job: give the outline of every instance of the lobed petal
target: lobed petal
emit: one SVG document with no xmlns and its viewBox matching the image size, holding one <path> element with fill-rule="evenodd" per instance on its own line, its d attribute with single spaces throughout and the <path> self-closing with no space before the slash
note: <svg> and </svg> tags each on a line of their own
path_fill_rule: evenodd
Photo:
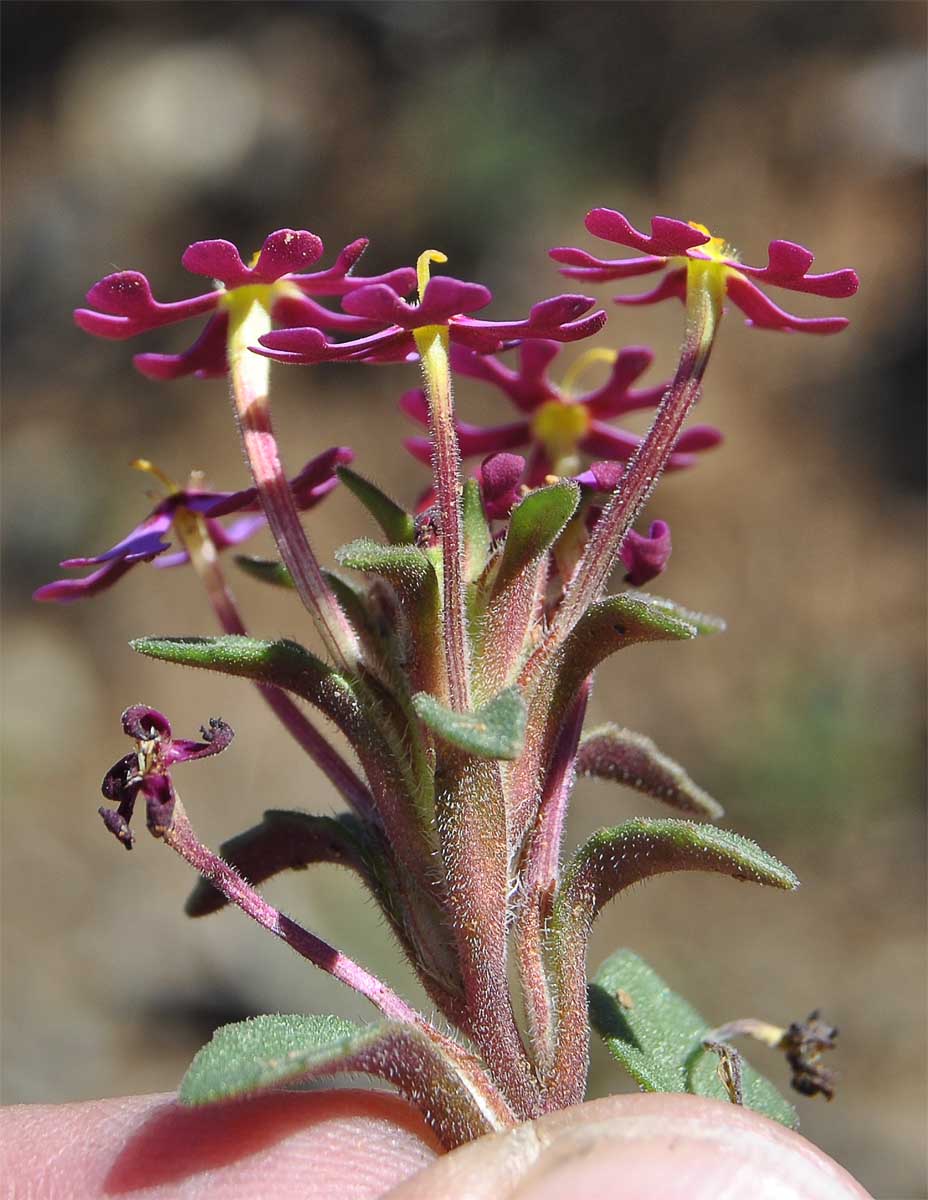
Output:
<svg viewBox="0 0 928 1200">
<path fill-rule="evenodd" d="M 259 345 L 250 348 L 255 352 L 281 362 L 299 364 L 339 361 L 365 361 L 377 363 L 414 360 L 416 353 L 413 335 L 401 328 L 395 326 L 367 337 L 340 343 L 332 342 L 320 330 L 313 328 L 274 331 L 259 338 Z"/>
<path fill-rule="evenodd" d="M 363 333 L 371 331 L 377 327 L 377 323 L 365 318 L 331 310 L 307 296 L 281 296 L 273 303 L 272 314 L 274 321 L 284 328 L 313 326 L 321 329 L 349 333 Z"/>
<path fill-rule="evenodd" d="M 91 566 L 117 559 L 132 563 L 142 560 L 148 560 L 168 549 L 170 544 L 162 541 L 164 533 L 170 528 L 177 502 L 172 497 L 161 503 L 143 522 L 112 548 L 97 556 L 77 557 L 64 560 L 58 565 L 66 568 Z"/>
<path fill-rule="evenodd" d="M 702 232 L 686 222 L 657 215 L 651 219 L 651 236 L 642 233 L 633 227 L 624 215 L 614 210 L 597 208 L 590 211 L 585 220 L 586 229 L 595 236 L 627 246 L 644 254 L 666 258 L 685 254 L 687 250 L 703 245 L 710 241 L 710 235 Z"/>
<path fill-rule="evenodd" d="M 715 448 L 724 440 L 722 432 L 716 427 L 709 425 L 695 425 L 682 433 L 678 438 L 674 447 L 675 453 L 695 453 Z"/>
<path fill-rule="evenodd" d="M 796 331 L 820 334 L 831 334 L 839 332 L 849 324 L 845 317 L 804 318 L 793 315 L 780 308 L 744 276 L 732 270 L 727 277 L 727 294 L 731 301 L 740 308 L 747 318 L 747 324 L 760 328 L 785 331 Z"/>
<path fill-rule="evenodd" d="M 227 290 L 251 282 L 251 272 L 242 259 L 236 246 L 225 239 L 214 239 L 195 242 L 186 248 L 181 259 L 182 266 L 191 273 L 219 280 Z"/>
<path fill-rule="evenodd" d="M 416 289 L 416 272 L 414 268 L 400 268 L 378 276 L 353 278 L 350 274 L 369 244 L 368 238 L 359 238 L 341 250 L 332 268 L 312 274 L 294 274 L 291 279 L 307 294 L 341 296 L 363 286 L 374 284 L 385 284 L 401 295 L 406 295 Z"/>
<path fill-rule="evenodd" d="M 481 321 L 462 316 L 454 319 L 450 326 L 451 338 L 475 350 L 499 350 L 512 340 L 527 338 L 553 339 L 560 342 L 578 340 L 598 331 L 606 323 L 606 314 L 599 310 L 587 316 L 580 316 L 596 302 L 589 297 L 566 294 L 543 301 L 533 306 L 527 319 L 513 322 L 495 322 Z"/>
<path fill-rule="evenodd" d="M 581 485 L 597 492 L 611 494 L 617 486 L 624 472 L 624 464 L 612 461 L 598 461 L 592 463 L 585 471 L 573 477 L 574 481 Z"/>
<path fill-rule="evenodd" d="M 608 381 L 601 387 L 583 396 L 580 400 L 592 415 L 602 419 L 653 406 L 659 402 L 666 390 L 666 383 L 648 389 L 632 390 L 631 385 L 646 371 L 653 361 L 654 356 L 652 350 L 642 346 L 633 346 L 622 349 L 614 362 Z"/>
<path fill-rule="evenodd" d="M 131 562 L 120 560 L 114 560 L 107 563 L 98 570 L 81 579 L 64 579 L 51 582 L 37 589 L 33 594 L 33 599 L 38 602 L 48 602 L 69 603 L 92 596 L 109 588 L 134 566 L 138 559 Z"/>
<path fill-rule="evenodd" d="M 150 741 L 154 739 L 171 740 L 171 726 L 167 717 L 161 712 L 146 705 L 133 705 L 124 710 L 120 718 L 123 730 L 126 735 L 138 741 Z"/>
<path fill-rule="evenodd" d="M 615 303 L 626 305 L 645 305 L 660 302 L 669 298 L 676 298 L 685 303 L 687 286 L 687 271 L 684 266 L 670 271 L 663 277 L 658 285 L 649 292 L 637 294 L 614 297 Z"/>
<path fill-rule="evenodd" d="M 234 732 L 230 725 L 220 718 L 210 718 L 208 725 L 201 728 L 202 741 L 183 739 L 173 739 L 161 758 L 166 767 L 179 762 L 190 761 L 212 756 L 221 753 L 230 745 L 234 737 Z"/>
<path fill-rule="evenodd" d="M 323 241 L 316 235 L 304 230 L 282 229 L 272 233 L 266 238 L 250 276 L 251 280 L 271 284 L 284 276 L 303 270 L 317 261 L 323 255 Z"/>
<path fill-rule="evenodd" d="M 393 288 L 382 283 L 361 287 L 344 298 L 343 307 L 347 313 L 410 330 L 429 325 L 445 325 L 458 314 L 474 311 L 486 306 L 492 300 L 492 294 L 482 285 L 469 283 L 447 276 L 438 276 L 429 280 L 420 304 L 406 302 Z"/>
<path fill-rule="evenodd" d="M 220 293 L 213 292 L 186 300 L 168 303 L 158 303 L 154 298 L 147 278 L 139 272 L 125 271 L 108 275 L 93 285 L 86 297 L 92 309 L 76 309 L 73 315 L 76 324 L 86 332 L 109 339 L 122 340 L 153 329 L 205 314 L 216 307 Z"/>
<path fill-rule="evenodd" d="M 429 419 L 428 401 L 424 389 L 419 388 L 409 390 L 402 395 L 399 401 L 399 408 L 408 416 L 420 425 L 427 426 Z"/>
<path fill-rule="evenodd" d="M 503 451 L 529 444 L 532 438 L 530 425 L 524 421 L 509 424 L 484 428 L 460 422 L 456 424 L 456 428 L 461 455 L 466 458 L 480 454 L 485 455 L 490 453 Z"/>
<path fill-rule="evenodd" d="M 226 349 L 228 325 L 228 314 L 220 311 L 210 319 L 197 339 L 186 351 L 176 355 L 157 353 L 142 353 L 134 356 L 133 363 L 139 372 L 149 378 L 160 380 L 171 380 L 192 374 L 201 379 L 225 376 L 227 369 Z"/>
<path fill-rule="evenodd" d="M 638 276 L 656 271 L 665 266 L 667 260 L 663 257 L 649 256 L 638 258 L 611 260 L 602 259 L 577 248 L 558 247 L 549 251 L 549 255 L 554 261 L 564 264 L 560 272 L 565 277 L 592 283 L 599 283 Z"/>
<path fill-rule="evenodd" d="M 302 509 L 311 508 L 338 483 L 336 468 L 354 461 L 354 452 L 348 447 L 332 447 L 307 462 L 298 474 L 289 481 L 297 506 Z M 256 487 L 252 487 L 232 493 L 202 493 L 202 497 L 208 502 L 204 510 L 209 517 L 214 518 L 234 512 L 251 511 L 259 512 L 261 507 Z"/>
<path fill-rule="evenodd" d="M 808 271 L 814 260 L 813 254 L 802 245 L 782 240 L 776 240 L 769 243 L 767 267 L 761 268 L 751 267 L 738 263 L 730 264 L 738 271 L 758 281 L 796 291 L 837 299 L 849 298 L 859 290 L 859 280 L 857 274 L 849 268 L 818 275 L 809 275 Z"/>
<path fill-rule="evenodd" d="M 628 462 L 640 445 L 642 438 L 637 435 L 595 419 L 588 432 L 580 442 L 579 447 L 583 452 L 599 458 L 623 462 Z M 666 470 L 676 470 L 693 466 L 696 460 L 691 450 L 679 450 L 675 447 L 667 463 Z"/>
</svg>

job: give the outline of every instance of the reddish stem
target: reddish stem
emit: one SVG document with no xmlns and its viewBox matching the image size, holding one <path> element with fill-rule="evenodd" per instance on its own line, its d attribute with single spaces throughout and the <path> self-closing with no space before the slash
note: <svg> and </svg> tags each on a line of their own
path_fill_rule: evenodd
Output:
<svg viewBox="0 0 928 1200">
<path fill-rule="evenodd" d="M 574 701 L 557 741 L 533 832 L 528 841 L 522 871 L 524 900 L 514 929 L 521 983 L 536 1068 L 543 1078 L 550 1070 L 554 1052 L 556 1033 L 550 983 L 546 962 L 545 943 L 545 926 L 559 875 L 559 863 L 564 824 L 574 779 L 576 755 L 592 683 L 587 679 Z"/>
<path fill-rule="evenodd" d="M 693 278 L 688 284 L 686 335 L 680 362 L 674 377 L 657 410 L 647 434 L 625 470 L 613 495 L 596 526 L 572 578 L 547 640 L 546 651 L 563 640 L 593 601 L 601 594 L 627 534 L 649 498 L 671 455 L 682 426 L 699 395 L 702 380 L 710 355 L 721 311 L 721 296 L 716 279 L 710 276 Z"/>
<path fill-rule="evenodd" d="M 424 1027 L 423 1018 L 387 986 L 351 959 L 274 908 L 227 863 L 198 840 L 178 796 L 176 803 L 173 828 L 164 836 L 164 841 L 191 865 L 229 900 L 259 924 L 281 939 L 304 958 L 364 996 L 388 1018 Z"/>
<path fill-rule="evenodd" d="M 301 600 L 311 615 L 332 660 L 349 673 L 355 673 L 360 657 L 360 648 L 356 634 L 327 583 L 303 529 L 290 487 L 282 466 L 272 426 L 268 396 L 268 362 L 247 348 L 270 329 L 270 315 L 262 303 L 245 296 L 240 303 L 229 300 L 229 328 L 227 353 L 230 369 L 231 391 L 244 449 L 262 505 L 282 559 L 289 571 Z"/>
<path fill-rule="evenodd" d="M 414 332 L 421 360 L 429 408 L 429 425 L 432 443 L 432 462 L 439 515 L 443 572 L 443 614 L 442 623 L 450 706 L 457 711 L 468 711 L 470 704 L 469 658 L 464 590 L 463 528 L 461 510 L 460 452 L 453 417 L 453 396 L 448 351 L 448 332 L 444 326 L 427 326 Z"/>
<path fill-rule="evenodd" d="M 257 689 L 284 727 L 329 780 L 358 815 L 368 819 L 377 819 L 371 795 L 363 781 L 338 752 L 314 726 L 286 693 L 273 685 L 257 684 Z M 206 591 L 207 596 L 223 630 L 228 634 L 245 636 L 248 632 L 218 560 L 216 549 L 209 537 L 202 517 L 181 507 L 174 517 L 174 527 Z"/>
</svg>

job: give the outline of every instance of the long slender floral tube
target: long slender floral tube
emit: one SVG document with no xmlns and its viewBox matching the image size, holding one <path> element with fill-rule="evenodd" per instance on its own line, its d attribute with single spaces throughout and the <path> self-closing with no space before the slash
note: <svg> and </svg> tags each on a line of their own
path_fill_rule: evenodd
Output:
<svg viewBox="0 0 928 1200">
<path fill-rule="evenodd" d="M 247 349 L 271 329 L 271 316 L 257 289 L 239 288 L 227 294 L 224 300 L 229 315 L 227 352 L 232 394 L 244 450 L 273 535 L 299 595 L 315 622 L 326 649 L 334 661 L 350 672 L 355 672 L 360 656 L 360 649 L 356 635 L 325 579 L 308 541 L 283 470 L 272 426 L 268 396 L 269 386 L 269 363 Z"/>
<path fill-rule="evenodd" d="M 688 260 L 685 340 L 680 362 L 674 377 L 658 408 L 648 433 L 623 474 L 616 490 L 597 524 L 571 581 L 552 628 L 552 644 L 558 643 L 567 635 L 588 607 L 601 593 L 629 531 L 649 498 L 673 451 L 684 422 L 699 395 L 702 379 L 709 360 L 722 311 L 724 280 L 716 264 L 707 260 Z"/>
<path fill-rule="evenodd" d="M 386 985 L 347 956 L 304 928 L 271 905 L 228 864 L 199 841 L 187 817 L 180 799 L 175 793 L 173 827 L 164 834 L 164 841 L 235 905 L 250 917 L 282 940 L 300 955 L 324 971 L 361 994 L 388 1018 L 421 1026 L 422 1018 Z"/>
<path fill-rule="evenodd" d="M 354 770 L 281 689 L 268 684 L 257 684 L 257 689 L 280 722 L 355 811 L 362 817 L 374 817 L 375 811 L 370 791 Z M 173 516 L 173 527 L 206 591 L 207 596 L 224 632 L 235 635 L 244 635 L 248 632 L 221 567 L 215 545 L 209 537 L 202 516 L 179 505 Z"/>
<path fill-rule="evenodd" d="M 453 417 L 453 395 L 449 356 L 450 344 L 448 329 L 446 325 L 433 325 L 414 329 L 414 337 L 420 356 L 428 403 L 435 487 L 439 513 L 443 571 L 443 631 L 450 706 L 458 711 L 466 711 L 470 705 L 469 660 L 463 581 L 463 537 L 461 508 L 460 455 Z M 420 295 L 424 295 L 429 275 L 429 262 L 447 262 L 445 254 L 432 250 L 421 254 L 418 267 Z"/>
</svg>

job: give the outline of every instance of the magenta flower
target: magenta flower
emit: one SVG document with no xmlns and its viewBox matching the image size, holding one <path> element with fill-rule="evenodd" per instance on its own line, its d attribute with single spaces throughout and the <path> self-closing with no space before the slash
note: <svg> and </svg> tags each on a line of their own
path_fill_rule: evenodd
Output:
<svg viewBox="0 0 928 1200">
<path fill-rule="evenodd" d="M 475 473 L 480 489 L 484 510 L 488 520 L 506 520 L 514 507 L 522 497 L 525 490 L 523 486 L 526 461 L 521 455 L 501 452 L 488 456 L 480 465 Z"/>
<path fill-rule="evenodd" d="M 491 455 L 482 462 L 475 473 L 480 489 L 485 513 L 489 520 L 505 520 L 529 488 L 526 484 L 526 459 L 520 455 L 500 452 Z M 629 530 L 619 555 L 626 568 L 625 581 L 639 588 L 664 571 L 671 555 L 670 527 L 665 521 L 657 520 L 652 523 L 646 536 Z M 573 477 L 586 491 L 609 495 L 615 490 L 625 466 L 612 462 L 595 462 L 584 472 Z M 602 505 L 590 504 L 586 519 L 587 527 L 592 529 L 602 512 Z"/>
<path fill-rule="evenodd" d="M 270 234 L 248 267 L 235 246 L 223 239 L 193 243 L 185 252 L 181 261 L 189 272 L 214 278 L 217 289 L 187 300 L 168 303 L 155 301 L 147 277 L 136 271 L 123 271 L 104 277 L 86 293 L 91 308 L 75 310 L 75 323 L 91 334 L 120 341 L 160 327 L 211 314 L 210 319 L 193 345 L 179 355 L 148 353 L 135 356 L 134 363 L 143 374 L 160 380 L 193 374 L 202 379 L 226 374 L 227 305 L 229 294 L 250 287 L 274 319 L 288 326 L 311 323 L 326 329 L 360 333 L 376 327 L 374 322 L 328 309 L 310 297 L 314 296 L 341 297 L 365 285 L 388 285 L 407 292 L 415 286 L 415 270 L 405 267 L 378 277 L 354 277 L 350 274 L 369 242 L 362 237 L 341 250 L 332 268 L 308 274 L 304 272 L 323 255 L 323 242 L 311 232 L 285 229 Z"/>
<path fill-rule="evenodd" d="M 752 281 L 839 300 L 855 295 L 860 283 L 854 270 L 844 269 L 820 275 L 808 275 L 814 256 L 808 249 L 789 241 L 770 241 L 766 267 L 751 267 L 740 262 L 737 255 L 721 238 L 713 237 L 704 226 L 663 217 L 653 217 L 650 236 L 637 231 L 620 212 L 597 207 L 587 215 L 585 223 L 589 233 L 640 252 L 644 257 L 604 260 L 576 248 L 557 248 L 550 251 L 551 258 L 565 265 L 561 272 L 566 277 L 592 282 L 605 282 L 652 273 L 667 268 L 667 273 L 655 290 L 643 294 L 615 297 L 617 304 L 649 304 L 671 297 L 686 298 L 687 262 L 702 261 L 716 264 L 722 273 L 724 289 L 731 301 L 747 316 L 747 324 L 761 328 L 829 334 L 838 332 L 849 323 L 844 317 L 804 318 L 790 314 L 773 303 Z"/>
<path fill-rule="evenodd" d="M 601 387 L 576 395 L 568 384 L 572 370 L 559 387 L 548 376 L 548 368 L 563 347 L 556 341 L 532 338 L 520 344 L 518 369 L 505 366 L 498 358 L 459 346 L 452 350 L 452 367 L 458 373 L 488 382 L 499 388 L 526 417 L 517 421 L 485 428 L 459 421 L 455 425 L 463 458 L 530 447 L 530 464 L 526 484 L 538 487 L 548 474 L 570 474 L 578 469 L 580 452 L 604 460 L 628 462 L 642 440 L 637 435 L 609 424 L 611 418 L 658 405 L 667 385 L 636 389 L 632 386 L 653 361 L 653 353 L 645 347 L 627 347 L 615 355 L 608 380 Z M 669 463 L 670 470 L 688 467 L 696 461 L 696 453 L 719 444 L 723 435 L 712 426 L 695 426 L 680 437 Z M 425 427 L 428 423 L 428 405 L 423 389 L 413 389 L 404 395 L 399 403 L 406 414 Z M 413 456 L 427 464 L 431 455 L 430 439 L 415 436 L 404 443 Z M 608 355 L 608 351 L 593 350 L 590 357 L 600 359 Z"/>
<path fill-rule="evenodd" d="M 278 330 L 260 337 L 258 351 L 280 362 L 307 364 L 328 361 L 361 361 L 381 363 L 410 360 L 417 354 L 414 330 L 430 327 L 447 327 L 450 343 L 480 352 L 495 352 L 511 341 L 527 338 L 550 338 L 559 341 L 575 341 L 601 329 L 607 318 L 602 310 L 584 316 L 596 301 L 579 295 L 561 295 L 533 305 L 527 319 L 509 322 L 482 321 L 467 315 L 488 305 L 493 295 L 486 287 L 445 276 L 429 278 L 418 304 L 406 301 L 395 284 L 385 282 L 369 284 L 344 297 L 344 312 L 375 325 L 387 326 L 367 337 L 343 342 L 331 342 L 319 328 L 298 328 Z"/>
<path fill-rule="evenodd" d="M 625 581 L 636 587 L 641 587 L 664 571 L 670 558 L 672 548 L 670 526 L 660 519 L 651 523 L 647 535 L 638 534 L 634 529 L 628 530 L 619 552 L 620 557 L 626 568 Z M 624 469 L 623 465 L 612 462 L 594 462 L 586 471 L 573 477 L 576 483 L 595 493 L 610 495 L 618 485 Z M 602 505 L 594 504 L 590 508 L 587 518 L 587 525 L 591 530 L 602 514 Z"/>
<path fill-rule="evenodd" d="M 171 491 L 127 536 L 109 550 L 97 556 L 66 559 L 58 565 L 67 568 L 95 566 L 99 569 L 80 579 L 61 579 L 42 586 L 33 595 L 34 600 L 67 603 L 92 596 L 110 587 L 138 562 L 157 560 L 155 566 L 172 567 L 187 562 L 189 557 L 185 549 L 166 555 L 171 543 L 163 540 L 180 510 L 201 515 L 204 519 L 208 536 L 218 551 L 245 541 L 266 523 L 255 488 L 234 492 L 217 492 L 190 487 L 183 489 L 171 485 Z M 289 482 L 297 507 L 304 511 L 314 507 L 337 485 L 336 466 L 353 461 L 354 454 L 348 447 L 334 447 L 313 459 Z M 232 513 L 249 514 L 225 527 L 217 518 Z M 151 470 L 150 464 L 139 462 L 143 469 Z"/>
<path fill-rule="evenodd" d="M 169 721 L 161 712 L 143 705 L 127 708 L 121 718 L 124 732 L 136 741 L 136 749 L 119 760 L 105 775 L 102 785 L 103 796 L 119 805 L 115 811 L 101 805 L 99 812 L 106 826 L 129 850 L 135 840 L 129 825 L 139 793 L 145 796 L 147 825 L 153 836 L 161 837 L 171 829 L 176 798 L 169 772 L 173 764 L 212 756 L 222 752 L 231 742 L 234 736 L 232 728 L 219 718 L 210 718 L 208 727 L 201 728 L 202 742 L 173 738 Z"/>
</svg>

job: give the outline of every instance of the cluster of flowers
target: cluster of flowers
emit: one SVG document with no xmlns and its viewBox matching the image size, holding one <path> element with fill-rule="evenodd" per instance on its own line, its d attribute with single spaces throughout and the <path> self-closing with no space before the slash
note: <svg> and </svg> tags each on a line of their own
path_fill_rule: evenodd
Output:
<svg viewBox="0 0 928 1200">
<path fill-rule="evenodd" d="M 174 739 L 166 716 L 142 705 L 126 710 L 122 726 L 136 746 L 106 774 L 104 824 L 129 849 L 134 804 L 145 797 L 149 831 L 184 856 L 208 881 L 187 906 L 197 916 L 232 901 L 314 963 L 364 994 L 391 1023 L 314 1057 L 312 1071 L 361 1070 L 383 1075 L 422 1105 L 447 1145 L 583 1099 L 589 1035 L 585 955 L 592 920 L 607 901 L 633 882 L 670 869 L 707 869 L 788 888 L 796 882 L 784 866 L 733 834 L 685 821 L 638 821 L 600 832 L 565 865 L 560 844 L 574 776 L 579 771 L 623 782 L 693 815 L 714 820 L 722 810 L 647 739 L 611 725 L 580 740 L 593 669 L 610 653 L 634 642 L 695 636 L 720 624 L 634 590 L 601 599 L 616 561 L 636 590 L 664 571 L 671 552 L 670 528 L 656 519 L 644 534 L 633 529 L 662 471 L 692 467 L 722 436 L 712 425 L 683 426 L 694 405 L 725 306 L 733 303 L 756 328 L 831 335 L 848 324 L 843 317 L 799 317 L 778 308 L 757 284 L 838 299 L 857 291 L 853 270 L 810 275 L 813 254 L 793 242 L 771 241 L 766 266 L 750 267 L 703 226 L 656 216 L 645 234 L 618 212 L 595 208 L 585 220 L 589 233 L 636 252 L 614 261 L 564 247 L 549 252 L 565 276 L 590 285 L 663 272 L 657 288 L 615 300 L 635 306 L 677 297 L 685 306 L 685 343 L 672 380 L 639 387 L 654 355 L 644 346 L 585 350 L 554 380 L 550 372 L 566 346 L 601 332 L 608 318 L 591 297 L 567 293 L 539 302 L 519 321 L 477 318 L 493 298 L 486 286 L 430 273 L 446 256 L 426 250 L 414 266 L 367 278 L 353 273 L 367 240 L 345 246 L 330 268 L 315 270 L 324 246 L 313 233 L 286 229 L 272 233 L 247 265 L 231 242 L 213 239 L 188 246 L 182 265 L 215 281 L 212 290 L 188 300 L 159 303 L 142 273 L 121 271 L 95 283 L 74 319 L 88 333 L 118 341 L 190 319 L 207 318 L 193 345 L 179 354 L 142 353 L 134 365 L 152 380 L 228 377 L 253 486 L 240 491 L 211 491 L 198 474 L 181 487 L 143 459 L 133 464 L 161 479 L 166 494 L 130 533 L 105 553 L 63 562 L 92 572 L 43 585 L 35 598 L 66 603 L 104 591 L 137 563 L 194 566 L 225 635 L 216 639 L 146 639 L 135 647 L 155 657 L 247 677 L 350 806 L 345 820 L 275 812 L 214 855 L 196 839 L 170 777 L 174 764 L 216 754 L 231 743 L 232 729 L 214 718 L 198 742 Z M 340 445 L 317 455 L 288 480 L 274 438 L 269 399 L 270 363 L 417 363 L 424 386 L 404 392 L 399 406 L 426 431 L 405 445 L 434 475 L 413 514 L 350 469 L 353 451 Z M 351 865 L 373 893 L 436 1007 L 466 1041 L 451 1039 L 353 961 L 272 908 L 253 887 L 278 871 L 320 860 Z M 322 636 L 328 662 L 292 642 L 251 640 L 220 565 L 219 552 L 240 545 L 267 524 L 281 560 L 240 559 L 252 575 L 294 588 Z M 362 540 L 342 549 L 338 564 L 374 578 L 365 588 L 319 566 L 301 521 L 342 480 L 376 519 L 389 544 Z M 491 386 L 516 409 L 516 419 L 482 428 L 455 416 L 451 383 L 453 373 Z M 800 1031 L 789 1041 L 805 1091 L 830 1092 L 832 1082 L 815 1057 L 834 1037 Z M 360 762 L 360 774 L 315 727 L 293 697 L 315 706 L 345 734 Z M 528 1030 L 516 1023 L 506 962 L 513 942 Z M 615 425 L 616 420 L 642 409 L 653 417 L 643 438 Z M 247 1071 L 209 1099 L 249 1089 Z M 605 363 L 608 377 L 595 388 L 584 385 L 590 370 Z M 294 1059 L 288 1042 L 273 1064 Z M 463 480 L 461 460 L 479 460 Z"/>
</svg>

